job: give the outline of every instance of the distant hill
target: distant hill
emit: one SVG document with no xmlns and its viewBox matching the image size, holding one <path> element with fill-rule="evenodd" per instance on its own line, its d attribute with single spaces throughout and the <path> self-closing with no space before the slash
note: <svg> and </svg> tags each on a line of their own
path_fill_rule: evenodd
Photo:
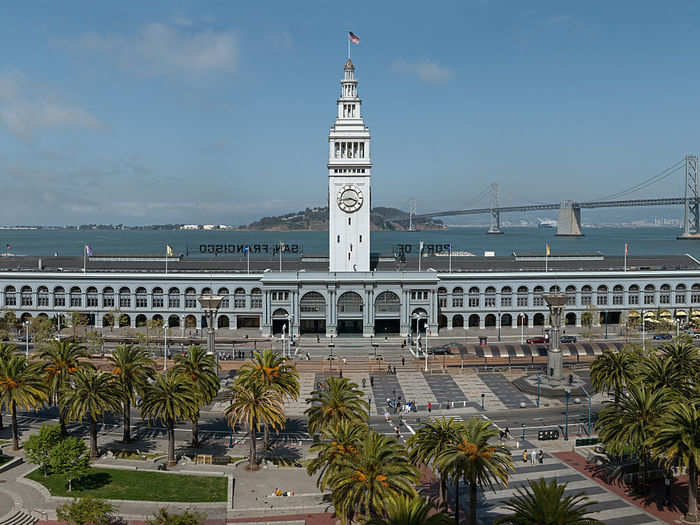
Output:
<svg viewBox="0 0 700 525">
<path fill-rule="evenodd" d="M 249 224 L 240 226 L 239 230 L 264 231 L 328 231 L 328 207 L 319 207 L 317 208 L 306 208 L 305 210 L 275 217 L 265 217 Z M 372 231 L 404 231 L 409 229 L 409 213 L 402 210 L 388 207 L 378 207 L 371 210 L 370 220 Z M 435 219 L 414 219 L 414 228 L 418 230 L 432 230 L 447 229 L 442 221 Z"/>
</svg>

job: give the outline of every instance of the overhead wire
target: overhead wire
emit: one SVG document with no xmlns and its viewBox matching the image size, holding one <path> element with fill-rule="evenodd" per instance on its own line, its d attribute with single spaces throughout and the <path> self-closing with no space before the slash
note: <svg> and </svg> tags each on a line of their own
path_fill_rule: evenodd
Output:
<svg viewBox="0 0 700 525">
<path fill-rule="evenodd" d="M 649 187 L 665 179 L 683 167 L 684 159 L 682 159 L 671 166 L 652 176 L 624 190 L 595 199 L 596 200 L 608 200 L 617 199 Z"/>
</svg>

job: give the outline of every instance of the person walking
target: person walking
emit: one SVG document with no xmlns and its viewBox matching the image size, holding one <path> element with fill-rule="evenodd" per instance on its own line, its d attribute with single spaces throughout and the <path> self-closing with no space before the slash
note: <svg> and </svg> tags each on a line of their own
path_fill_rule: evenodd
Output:
<svg viewBox="0 0 700 525">
<path fill-rule="evenodd" d="M 405 365 L 405 358 L 403 355 L 401 359 L 402 365 L 403 368 Z"/>
<path fill-rule="evenodd" d="M 531 458 L 531 463 L 532 465 L 536 465 L 537 463 L 537 451 L 534 449 L 533 449 L 530 456 Z"/>
<path fill-rule="evenodd" d="M 523 463 L 525 463 L 525 465 L 528 461 L 528 452 L 526 448 L 523 452 L 522 457 Z"/>
<path fill-rule="evenodd" d="M 540 449 L 538 453 L 538 459 L 540 464 L 543 464 L 544 458 L 544 453 L 542 449 Z"/>
<path fill-rule="evenodd" d="M 432 409 L 432 406 L 431 402 L 428 402 L 427 409 L 429 414 L 430 414 Z"/>
</svg>

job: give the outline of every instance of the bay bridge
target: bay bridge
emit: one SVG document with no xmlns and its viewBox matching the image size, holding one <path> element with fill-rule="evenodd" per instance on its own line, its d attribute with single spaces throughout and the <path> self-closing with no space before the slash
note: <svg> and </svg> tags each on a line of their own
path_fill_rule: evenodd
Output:
<svg viewBox="0 0 700 525">
<path fill-rule="evenodd" d="M 700 195 L 698 189 L 698 158 L 695 154 L 687 156 L 659 173 L 631 187 L 600 199 L 582 202 L 571 200 L 564 200 L 558 203 L 541 203 L 507 206 L 498 206 L 498 184 L 492 184 L 490 190 L 490 207 L 441 211 L 422 214 L 416 214 L 415 218 L 431 218 L 466 215 L 477 215 L 486 214 L 490 215 L 489 234 L 501 234 L 501 214 L 547 210 L 558 210 L 557 236 L 582 236 L 581 227 L 581 209 L 684 205 L 683 232 L 678 239 L 700 239 Z M 619 199 L 666 179 L 684 168 L 685 174 L 684 195 L 680 197 L 672 197 L 645 199 Z"/>
</svg>

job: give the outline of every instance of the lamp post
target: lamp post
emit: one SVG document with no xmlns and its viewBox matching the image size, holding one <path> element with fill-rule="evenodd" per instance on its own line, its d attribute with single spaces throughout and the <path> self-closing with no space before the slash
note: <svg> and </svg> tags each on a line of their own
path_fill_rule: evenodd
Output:
<svg viewBox="0 0 700 525">
<path fill-rule="evenodd" d="M 520 343 L 524 345 L 524 316 L 521 312 L 519 315 L 518 313 L 518 319 L 520 326 Z"/>
<path fill-rule="evenodd" d="M 541 407 L 540 406 L 541 388 L 541 376 L 539 373 L 537 376 L 537 408 Z"/>
<path fill-rule="evenodd" d="M 215 334 L 214 327 L 218 310 L 224 297 L 219 295 L 201 295 L 198 300 L 203 309 L 204 309 L 207 321 L 207 354 L 215 354 Z"/>
<path fill-rule="evenodd" d="M 167 332 L 168 328 L 167 324 L 163 326 L 164 330 L 164 344 L 163 351 L 164 355 L 163 362 L 163 370 L 166 371 L 167 369 Z"/>
<path fill-rule="evenodd" d="M 286 356 L 285 355 L 285 335 L 287 327 L 287 324 L 283 324 L 282 328 L 281 341 L 281 348 L 282 356 L 283 360 Z"/>
<path fill-rule="evenodd" d="M 501 313 L 499 309 L 498 316 L 498 342 L 501 342 Z"/>
<path fill-rule="evenodd" d="M 25 321 L 24 323 L 25 329 L 25 351 L 26 359 L 29 359 L 29 321 Z"/>
<path fill-rule="evenodd" d="M 566 441 L 568 441 L 568 423 L 569 409 L 570 389 L 566 388 L 565 392 L 566 396 L 566 405 L 565 418 L 564 439 Z"/>
<path fill-rule="evenodd" d="M 592 400 L 591 397 L 583 385 L 581 387 L 587 398 L 588 404 L 588 408 L 587 433 L 590 438 L 591 432 L 591 404 Z"/>
<path fill-rule="evenodd" d="M 425 349 L 423 349 L 425 360 L 425 364 L 424 371 L 428 373 L 428 341 L 429 329 L 427 326 L 426 328 Z M 413 316 L 416 321 L 416 326 L 417 342 L 420 332 L 420 321 L 425 318 L 427 323 L 427 315 L 416 313 L 414 313 Z"/>
<path fill-rule="evenodd" d="M 333 339 L 333 335 L 331 334 L 330 336 L 331 340 L 329 344 L 328 345 L 330 351 L 329 358 L 329 367 L 332 371 L 333 359 L 333 352 L 334 346 Z"/>
<path fill-rule="evenodd" d="M 552 327 L 549 340 L 548 357 L 548 381 L 551 383 L 557 383 L 561 381 L 563 372 L 562 353 L 560 347 L 560 329 L 562 312 L 567 300 L 567 295 L 563 293 L 546 293 L 541 295 L 546 302 L 550 311 Z"/>
</svg>

